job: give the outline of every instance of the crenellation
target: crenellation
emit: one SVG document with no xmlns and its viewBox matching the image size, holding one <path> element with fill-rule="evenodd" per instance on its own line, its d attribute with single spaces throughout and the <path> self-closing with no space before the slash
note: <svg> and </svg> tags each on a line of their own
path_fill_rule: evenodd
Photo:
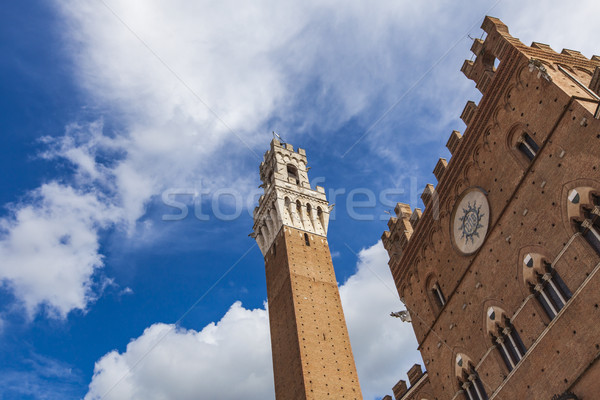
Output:
<svg viewBox="0 0 600 400">
<path fill-rule="evenodd" d="M 533 42 L 530 47 L 509 35 L 507 26 L 495 18 L 486 17 L 482 27 L 488 34 L 485 40 L 473 40 L 472 50 L 478 58 L 463 63 L 462 72 L 475 82 L 484 95 L 479 103 L 468 102 L 461 116 L 467 127 L 464 140 L 459 132 L 453 131 L 446 145 L 453 156 L 449 164 L 438 161 L 434 170 L 439 185 L 427 185 L 421 197 L 426 207 L 422 215 L 416 208 L 407 220 L 413 231 L 404 235 L 405 212 L 400 206 L 382 239 L 390 257 L 390 267 L 398 292 L 412 315 L 419 315 L 412 322 L 428 373 L 409 372 L 410 388 L 398 383 L 393 392 L 397 400 L 446 399 L 553 398 L 594 399 L 598 390 L 598 325 L 588 316 L 599 315 L 597 298 L 600 282 L 596 272 L 600 270 L 600 197 L 590 197 L 591 189 L 600 194 L 597 169 L 600 150 L 599 121 L 593 117 L 598 102 L 590 92 L 600 92 L 600 57 L 585 58 L 580 52 L 566 49 L 559 54 L 543 43 Z M 488 329 L 489 320 L 509 324 L 500 329 Z M 513 345 L 511 355 L 502 357 L 502 345 Z M 521 141 L 514 140 L 517 130 Z"/>
<path fill-rule="evenodd" d="M 389 231 L 384 231 L 381 236 L 382 243 L 385 249 L 390 253 L 390 248 L 391 250 L 390 244 L 391 232 Z"/>
<path fill-rule="evenodd" d="M 562 49 L 561 54 L 568 55 L 572 57 L 583 59 L 583 60 L 588 61 L 588 60 L 580 51 L 569 49 Z"/>
<path fill-rule="evenodd" d="M 407 384 L 405 380 L 399 380 L 396 384 L 392 389 L 394 396 L 395 400 L 400 400 L 406 393 L 408 390 Z"/>
<path fill-rule="evenodd" d="M 390 233 L 393 230 L 396 225 L 398 218 L 394 217 L 390 217 L 387 224 L 389 229 L 390 229 Z"/>
<path fill-rule="evenodd" d="M 446 146 L 452 155 L 454 155 L 458 148 L 460 144 L 462 137 L 461 133 L 457 130 L 453 130 L 450 136 L 446 145 Z"/>
<path fill-rule="evenodd" d="M 390 258 L 390 263 L 396 262 L 402 254 L 404 248 L 409 241 L 413 233 L 413 225 L 410 220 L 413 214 L 412 210 L 408 204 L 401 203 L 397 203 L 394 210 L 397 216 L 398 217 L 391 217 L 388 221 L 388 225 L 389 231 L 385 231 L 381 236 L 382 242 Z"/>
<path fill-rule="evenodd" d="M 470 51 L 477 56 L 480 54 L 484 47 L 484 41 L 481 39 L 474 39 Z"/>
<path fill-rule="evenodd" d="M 420 379 L 423 374 L 422 367 L 420 364 L 414 364 L 410 369 L 407 374 L 409 381 L 410 385 L 412 386 Z"/>
<path fill-rule="evenodd" d="M 481 29 L 486 32 L 488 36 L 496 32 L 502 34 L 509 35 L 509 31 L 507 26 L 499 19 L 494 17 L 486 16 L 481 26 Z"/>
<path fill-rule="evenodd" d="M 275 138 L 271 142 L 271 149 L 265 153 L 264 160 L 260 165 L 260 177 L 263 182 L 264 194 L 260 196 L 258 209 L 254 210 L 254 235 L 262 252 L 266 254 L 277 234 L 282 226 L 293 227 L 315 235 L 326 236 L 329 220 L 330 207 L 327 201 L 324 188 L 318 187 L 312 190 L 309 182 L 306 154 L 304 150 L 294 152 L 293 146 L 287 143 L 283 144 Z"/>
<path fill-rule="evenodd" d="M 533 41 L 530 47 L 535 49 L 544 50 L 556 54 L 556 51 L 553 49 L 547 44 L 542 43 Z"/>
<path fill-rule="evenodd" d="M 426 208 L 431 204 L 434 199 L 435 193 L 436 195 L 435 188 L 432 184 L 427 184 L 421 196 L 421 198 Z"/>
<path fill-rule="evenodd" d="M 422 212 L 420 208 L 415 208 L 413 211 L 413 212 L 410 217 L 410 222 L 413 228 L 413 232 L 416 229 L 419 222 L 422 216 Z"/>
<path fill-rule="evenodd" d="M 397 203 L 394 209 L 395 212 L 398 218 L 403 219 L 410 216 L 412 212 L 410 207 L 408 204 L 402 203 Z"/>
<path fill-rule="evenodd" d="M 471 60 L 465 60 L 461 68 L 461 71 L 465 76 L 466 77 L 471 80 L 474 80 L 473 73 L 475 63 Z"/>
<path fill-rule="evenodd" d="M 469 125 L 474 118 L 476 114 L 477 110 L 477 106 L 474 101 L 469 100 L 466 104 L 460 117 L 467 126 Z"/>
<path fill-rule="evenodd" d="M 444 158 L 439 158 L 439 159 L 433 171 L 433 173 L 437 180 L 440 181 L 446 170 L 448 165 L 447 160 Z"/>
</svg>

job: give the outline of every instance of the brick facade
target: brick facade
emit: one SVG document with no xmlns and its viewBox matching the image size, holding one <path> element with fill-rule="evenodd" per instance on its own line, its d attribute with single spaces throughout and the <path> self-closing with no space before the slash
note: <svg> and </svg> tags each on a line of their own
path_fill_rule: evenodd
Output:
<svg viewBox="0 0 600 400">
<path fill-rule="evenodd" d="M 426 210 L 413 210 L 400 203 L 382 238 L 390 257 L 390 267 L 399 293 L 411 315 L 412 323 L 427 371 L 418 386 L 394 391 L 396 399 L 549 399 L 568 392 L 578 399 L 595 399 L 600 388 L 600 367 L 597 362 L 600 351 L 600 241 L 597 237 L 600 216 L 600 134 L 599 103 L 600 57 L 588 59 L 575 50 L 563 50 L 560 54 L 540 42 L 527 46 L 509 34 L 506 26 L 498 19 L 486 17 L 482 26 L 488 37 L 473 42 L 474 61 L 466 61 L 462 70 L 483 94 L 480 103 L 468 102 L 461 116 L 467 127 L 464 136 L 454 130 L 447 144 L 452 154 L 450 161 L 441 160 L 435 169 L 438 186 L 428 185 L 422 197 Z M 478 212 L 483 203 L 488 206 L 486 213 Z"/>
</svg>

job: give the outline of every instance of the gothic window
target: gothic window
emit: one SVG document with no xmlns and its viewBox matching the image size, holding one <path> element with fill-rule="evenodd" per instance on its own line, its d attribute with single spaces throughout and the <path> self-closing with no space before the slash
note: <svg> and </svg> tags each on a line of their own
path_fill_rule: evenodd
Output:
<svg viewBox="0 0 600 400">
<path fill-rule="evenodd" d="M 310 246 L 310 242 L 309 237 L 307 233 L 304 233 L 304 238 L 306 246 Z"/>
<path fill-rule="evenodd" d="M 523 133 L 521 137 L 520 137 L 518 141 L 517 147 L 531 162 L 536 155 L 539 150 L 539 147 L 535 141 L 531 137 L 528 133 Z"/>
<path fill-rule="evenodd" d="M 600 198 L 596 195 L 590 192 L 586 193 L 582 190 L 573 189 L 569 194 L 568 199 L 571 204 L 580 206 L 580 211 L 577 216 L 573 219 L 575 227 L 595 250 L 600 254 Z"/>
<path fill-rule="evenodd" d="M 325 229 L 325 226 L 323 212 L 321 208 L 322 207 L 317 207 L 317 216 L 322 228 Z"/>
<path fill-rule="evenodd" d="M 531 291 L 535 296 L 550 319 L 554 318 L 572 296 L 571 292 L 558 273 L 550 264 L 545 261 L 541 262 L 542 266 L 538 267 L 534 258 L 531 254 L 526 254 L 524 261 L 525 268 L 535 268 L 533 275 L 533 279 L 530 279 L 528 283 Z"/>
<path fill-rule="evenodd" d="M 458 382 L 466 400 L 488 400 L 488 397 L 481 380 L 477 372 L 473 366 L 469 361 L 465 360 L 463 356 L 460 353 L 456 358 L 457 367 L 460 371 L 458 378 Z"/>
<path fill-rule="evenodd" d="M 526 351 L 525 347 L 518 333 L 510 321 L 506 316 L 500 316 L 501 312 L 494 307 L 489 307 L 488 312 L 489 325 L 493 326 L 493 330 L 489 332 L 493 343 L 497 348 L 508 370 L 512 371 L 523 357 Z"/>
<path fill-rule="evenodd" d="M 288 178 L 293 181 L 297 184 L 301 183 L 300 182 L 297 168 L 293 165 L 292 164 L 288 164 L 287 166 Z"/>
</svg>

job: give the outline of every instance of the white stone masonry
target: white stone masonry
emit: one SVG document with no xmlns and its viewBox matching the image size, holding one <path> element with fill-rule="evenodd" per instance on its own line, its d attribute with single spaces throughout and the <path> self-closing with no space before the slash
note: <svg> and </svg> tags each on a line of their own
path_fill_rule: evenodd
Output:
<svg viewBox="0 0 600 400">
<path fill-rule="evenodd" d="M 264 256 L 268 251 L 282 226 L 286 226 L 305 231 L 309 234 L 326 237 L 329 220 L 329 206 L 323 187 L 316 186 L 316 190 L 311 190 L 308 175 L 306 152 L 301 148 L 296 152 L 291 144 L 282 144 L 278 139 L 272 139 L 270 150 L 265 153 L 264 160 L 260 166 L 260 176 L 263 183 L 264 193 L 259 200 L 259 204 L 254 211 L 254 223 L 252 235 L 256 240 Z"/>
</svg>

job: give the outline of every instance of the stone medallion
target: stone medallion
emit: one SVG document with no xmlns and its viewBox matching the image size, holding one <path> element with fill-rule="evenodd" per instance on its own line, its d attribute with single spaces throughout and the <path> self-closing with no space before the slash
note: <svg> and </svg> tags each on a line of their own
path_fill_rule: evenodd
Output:
<svg viewBox="0 0 600 400">
<path fill-rule="evenodd" d="M 451 220 L 452 225 L 451 229 L 453 244 L 458 251 L 466 256 L 474 253 L 480 248 L 484 241 L 488 230 L 490 209 L 486 194 L 479 188 L 471 188 L 463 192 L 453 211 Z"/>
</svg>

